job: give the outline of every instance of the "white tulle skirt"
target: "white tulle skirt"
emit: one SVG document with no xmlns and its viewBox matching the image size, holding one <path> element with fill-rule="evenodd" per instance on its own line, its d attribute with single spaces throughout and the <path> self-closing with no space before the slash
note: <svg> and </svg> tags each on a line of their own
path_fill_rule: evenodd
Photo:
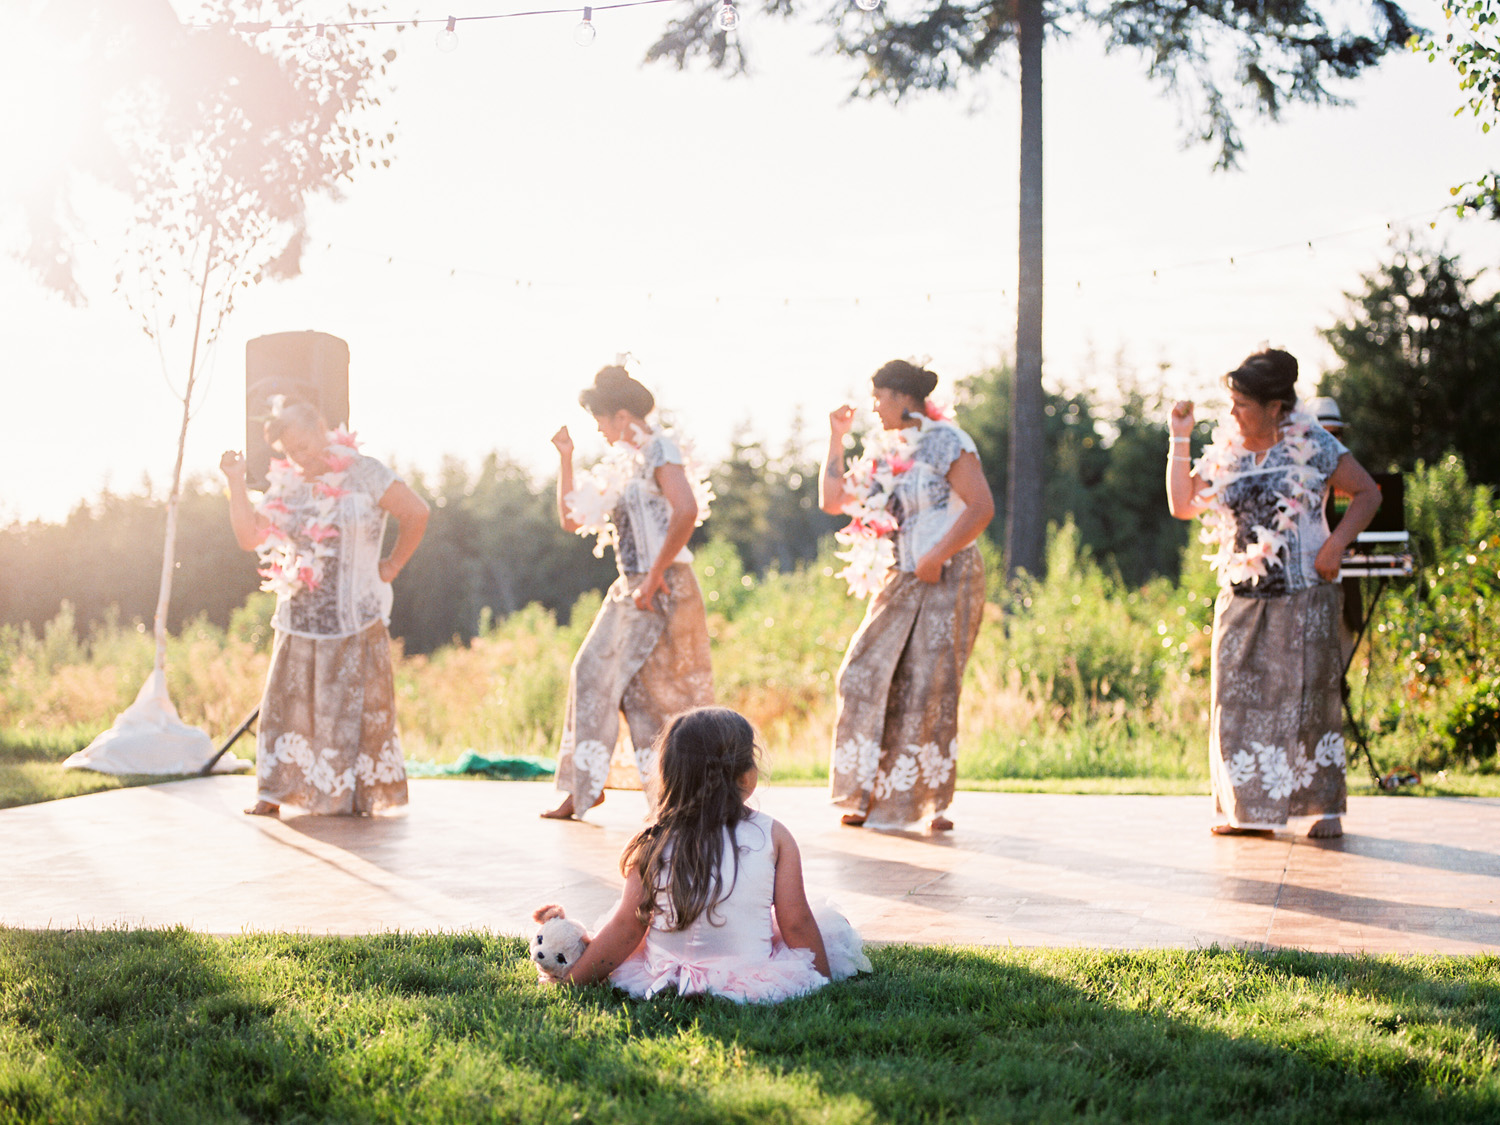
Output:
<svg viewBox="0 0 1500 1125">
<path fill-rule="evenodd" d="M 805 995 L 830 982 L 814 968 L 812 950 L 788 948 L 778 932 L 774 934 L 770 959 L 751 961 L 739 957 L 707 956 L 686 960 L 652 943 L 651 931 L 639 949 L 610 975 L 611 984 L 641 999 L 674 989 L 680 996 L 710 994 L 741 1003 L 770 1004 Z M 858 932 L 843 915 L 829 905 L 814 906 L 814 915 L 827 952 L 832 980 L 841 980 L 872 969 Z"/>
</svg>

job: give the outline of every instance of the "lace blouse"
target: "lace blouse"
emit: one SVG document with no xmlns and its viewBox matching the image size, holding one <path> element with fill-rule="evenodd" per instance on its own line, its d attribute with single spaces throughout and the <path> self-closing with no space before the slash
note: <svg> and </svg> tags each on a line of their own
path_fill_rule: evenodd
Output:
<svg viewBox="0 0 1500 1125">
<path fill-rule="evenodd" d="M 339 533 L 324 544 L 326 550 L 320 579 L 314 588 L 303 587 L 291 594 L 280 594 L 272 623 L 277 630 L 296 635 L 321 638 L 351 636 L 379 621 L 389 624 L 393 590 L 378 575 L 387 515 L 378 503 L 398 475 L 377 459 L 354 454 L 352 462 L 343 472 L 330 521 Z M 321 500 L 314 483 L 295 479 L 273 490 L 286 510 L 265 513 L 284 534 L 301 540 L 306 522 L 318 513 Z"/>
</svg>

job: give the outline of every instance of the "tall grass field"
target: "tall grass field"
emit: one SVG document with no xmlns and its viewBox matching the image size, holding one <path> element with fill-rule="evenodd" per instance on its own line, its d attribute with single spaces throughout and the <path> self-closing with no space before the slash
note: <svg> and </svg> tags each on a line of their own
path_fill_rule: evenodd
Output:
<svg viewBox="0 0 1500 1125">
<path fill-rule="evenodd" d="M 990 605 L 965 679 L 960 720 L 959 784 L 974 787 L 1065 788 L 1094 791 L 1193 792 L 1207 786 L 1206 733 L 1214 578 L 1190 547 L 1180 583 L 1161 578 L 1133 587 L 1084 552 L 1071 525 L 1051 534 L 1046 578 L 1007 583 L 986 539 Z M 1411 769 L 1424 774 L 1424 792 L 1500 792 L 1495 765 L 1500 712 L 1500 520 L 1488 490 L 1447 481 L 1441 465 L 1414 478 L 1407 502 L 1428 557 L 1417 579 L 1391 586 L 1380 601 L 1349 676 L 1352 708 L 1372 738 L 1380 770 Z M 772 782 L 809 782 L 826 777 L 837 667 L 866 607 L 845 594 L 832 553 L 791 573 L 746 574 L 732 546 L 711 541 L 694 560 L 708 608 L 717 700 L 746 714 L 762 733 L 766 773 Z M 499 621 L 483 617 L 477 638 L 397 660 L 399 722 L 407 758 L 445 764 L 463 754 L 551 756 L 558 742 L 569 664 L 601 602 L 590 592 L 562 622 L 535 605 Z M 82 638 L 67 603 L 44 629 L 0 627 L 0 807 L 121 784 L 121 780 L 63 775 L 56 763 L 91 740 L 131 700 L 151 668 L 153 645 L 144 624 L 107 620 Z M 169 688 L 183 719 L 222 738 L 256 707 L 269 656 L 271 596 L 258 593 L 234 614 L 227 628 L 192 622 L 169 642 Z M 1351 746 L 1351 782 L 1369 780 Z M 248 757 L 254 741 L 246 738 L 235 749 Z"/>
</svg>

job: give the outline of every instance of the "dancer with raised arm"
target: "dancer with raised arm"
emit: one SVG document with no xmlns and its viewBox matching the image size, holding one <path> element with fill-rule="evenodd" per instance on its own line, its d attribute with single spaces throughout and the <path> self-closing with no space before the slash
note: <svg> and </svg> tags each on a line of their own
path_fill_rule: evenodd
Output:
<svg viewBox="0 0 1500 1125">
<path fill-rule="evenodd" d="M 393 581 L 421 543 L 428 519 L 428 505 L 380 461 L 360 454 L 354 437 L 343 429 L 331 432 L 314 406 L 284 402 L 278 397 L 265 427 L 266 439 L 283 458 L 271 461 L 269 486 L 261 502 L 253 506 L 246 489 L 245 460 L 238 451 L 224 452 L 220 465 L 228 480 L 232 529 L 241 548 L 259 552 L 264 589 L 277 593 L 272 655 L 259 714 L 257 741 L 257 801 L 246 813 L 278 817 L 281 804 L 293 804 L 316 814 L 368 814 L 407 803 L 406 773 L 395 721 L 395 695 L 388 629 Z M 398 520 L 398 533 L 390 554 L 381 558 L 387 516 Z"/>
<path fill-rule="evenodd" d="M 707 518 L 712 495 L 701 469 L 670 434 L 647 421 L 656 408 L 652 393 L 618 365 L 603 368 L 579 398 L 611 448 L 591 472 L 574 474 L 572 439 L 565 425 L 552 437 L 559 454 L 558 513 L 563 529 L 597 537 L 596 555 L 613 545 L 619 573 L 570 669 L 565 721 L 560 743 L 556 781 L 565 798 L 542 816 L 555 819 L 575 818 L 603 801 L 623 712 L 634 751 L 634 767 L 650 807 L 654 808 L 656 786 L 651 749 L 664 723 L 675 713 L 712 702 L 712 677 L 705 609 L 686 546 L 695 526 Z"/>
<path fill-rule="evenodd" d="M 819 492 L 822 511 L 851 515 L 850 527 L 839 533 L 848 565 L 841 573 L 857 596 L 874 596 L 839 670 L 830 791 L 846 825 L 901 826 L 925 820 L 931 832 L 954 827 L 947 816 L 956 778 L 958 704 L 964 671 L 983 617 L 985 584 L 982 559 L 974 543 L 993 517 L 993 499 L 972 438 L 927 403 L 938 376 L 914 364 L 897 359 L 882 366 L 872 378 L 873 407 L 882 429 L 867 437 L 864 456 L 845 472 L 843 444 L 853 425 L 854 407 L 843 405 L 830 414 L 830 441 Z"/>
<path fill-rule="evenodd" d="M 1212 441 L 1194 466 L 1189 447 L 1195 422 L 1193 402 L 1178 401 L 1171 412 L 1166 484 L 1170 514 L 1179 519 L 1203 518 L 1202 539 L 1216 549 L 1210 560 L 1220 579 L 1212 636 L 1209 756 L 1219 835 L 1269 835 L 1295 817 L 1310 817 L 1309 837 L 1340 837 L 1347 796 L 1345 747 L 1342 734 L 1339 569 L 1344 552 L 1381 505 L 1379 487 L 1348 450 L 1309 415 L 1295 413 L 1297 360 L 1283 350 L 1264 350 L 1250 356 L 1223 378 L 1231 398 L 1230 418 L 1218 424 Z M 1349 507 L 1331 534 L 1323 512 L 1330 486 L 1350 495 Z"/>
</svg>

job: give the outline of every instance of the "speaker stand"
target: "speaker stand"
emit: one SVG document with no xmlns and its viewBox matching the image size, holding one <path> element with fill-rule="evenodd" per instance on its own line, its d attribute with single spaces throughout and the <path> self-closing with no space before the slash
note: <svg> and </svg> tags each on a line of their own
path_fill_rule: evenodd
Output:
<svg viewBox="0 0 1500 1125">
<path fill-rule="evenodd" d="M 1375 609 L 1390 579 L 1382 575 L 1378 580 L 1374 593 L 1364 611 L 1359 631 L 1356 635 L 1341 677 L 1341 697 L 1343 711 L 1347 722 L 1353 733 L 1355 743 L 1363 753 L 1377 789 L 1383 790 L 1387 788 L 1370 749 L 1363 727 L 1353 712 L 1348 674 L 1374 615 Z"/>
<path fill-rule="evenodd" d="M 216 764 L 229 750 L 233 745 L 249 728 L 258 718 L 260 709 L 258 705 L 241 723 L 219 748 L 217 752 L 199 772 L 199 776 L 206 776 L 210 774 Z"/>
</svg>

